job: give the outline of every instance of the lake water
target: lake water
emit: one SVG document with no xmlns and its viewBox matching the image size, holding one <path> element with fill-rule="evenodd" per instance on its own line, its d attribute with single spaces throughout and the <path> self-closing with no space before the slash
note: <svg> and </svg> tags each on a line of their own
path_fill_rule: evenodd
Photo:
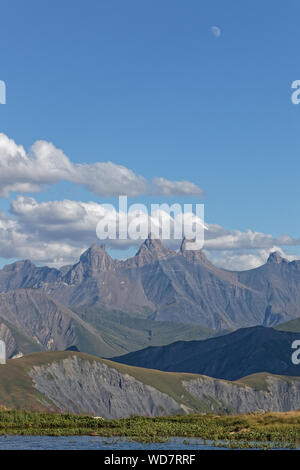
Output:
<svg viewBox="0 0 300 470">
<path fill-rule="evenodd" d="M 55 437 L 49 436 L 0 436 L 0 449 L 3 450 L 210 450 L 225 449 L 222 447 L 216 447 L 212 445 L 204 445 L 203 441 L 196 439 L 190 439 L 186 440 L 181 438 L 176 438 L 172 439 L 168 442 L 162 443 L 143 444 L 136 442 L 129 442 L 124 440 L 90 436 Z"/>
<path fill-rule="evenodd" d="M 136 450 L 174 450 L 215 449 L 215 447 L 207 445 L 203 445 L 203 441 L 188 439 L 189 444 L 183 439 L 172 439 L 170 442 L 146 444 L 137 442 L 129 442 L 125 440 L 90 436 L 64 436 L 60 437 L 46 436 L 0 436 L 0 449 L 3 450 L 54 450 Z"/>
</svg>

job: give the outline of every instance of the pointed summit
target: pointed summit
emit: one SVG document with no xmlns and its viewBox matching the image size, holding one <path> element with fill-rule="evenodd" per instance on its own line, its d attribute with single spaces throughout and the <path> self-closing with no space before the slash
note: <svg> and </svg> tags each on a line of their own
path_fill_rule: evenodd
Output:
<svg viewBox="0 0 300 470">
<path fill-rule="evenodd" d="M 106 270 L 110 267 L 113 262 L 112 258 L 107 254 L 106 249 L 104 243 L 100 246 L 94 243 L 90 248 L 83 253 L 80 258 L 80 262 L 82 265 L 90 267 L 93 270 Z"/>
<path fill-rule="evenodd" d="M 208 267 L 209 266 L 213 266 L 207 258 L 205 254 L 202 249 L 194 250 L 187 250 L 187 244 L 190 243 L 195 242 L 195 239 L 188 239 L 184 237 L 181 244 L 180 248 L 180 252 L 187 260 L 200 263 Z"/>
<path fill-rule="evenodd" d="M 153 233 L 149 233 L 148 238 L 144 241 L 139 250 L 140 251 L 144 248 L 148 249 L 152 251 L 159 251 L 164 250 L 166 249 L 159 238 L 156 237 Z"/>
<path fill-rule="evenodd" d="M 102 271 L 107 271 L 114 268 L 114 262 L 113 260 L 106 251 L 104 245 L 99 246 L 99 245 L 94 244 L 84 252 L 80 257 L 79 262 L 70 269 L 66 274 L 66 281 L 74 284 L 82 282 L 83 279 L 89 277 L 94 277 L 98 273 Z"/>
<path fill-rule="evenodd" d="M 270 254 L 268 258 L 267 263 L 281 264 L 282 263 L 288 263 L 288 260 L 282 257 L 279 251 L 275 251 L 271 253 Z"/>
<path fill-rule="evenodd" d="M 140 247 L 136 255 L 139 265 L 149 263 L 157 259 L 164 259 L 168 257 L 174 253 L 165 246 L 160 239 L 155 236 L 154 234 L 150 233 L 147 238 Z"/>
</svg>

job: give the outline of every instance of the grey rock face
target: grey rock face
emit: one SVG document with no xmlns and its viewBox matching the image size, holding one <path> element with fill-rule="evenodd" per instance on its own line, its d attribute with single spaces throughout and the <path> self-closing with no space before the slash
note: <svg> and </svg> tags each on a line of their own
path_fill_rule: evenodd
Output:
<svg viewBox="0 0 300 470">
<path fill-rule="evenodd" d="M 42 287 L 46 283 L 51 283 L 55 282 L 61 278 L 61 274 L 60 271 L 52 268 L 44 267 L 37 267 L 29 260 L 15 262 L 15 263 L 5 266 L 0 272 L 0 292 L 5 292 L 16 289 L 28 287 Z"/>
<path fill-rule="evenodd" d="M 175 253 L 168 249 L 162 244 L 160 240 L 155 238 L 150 234 L 149 236 L 141 246 L 138 251 L 135 257 L 128 260 L 128 266 L 141 266 L 145 265 L 150 264 L 159 260 L 167 259 L 170 257 L 175 256 Z"/>
<path fill-rule="evenodd" d="M 85 413 L 101 416 L 108 419 L 127 417 L 132 415 L 157 416 L 183 412 L 193 412 L 193 410 L 183 406 L 167 395 L 127 374 L 121 373 L 114 368 L 98 361 L 87 360 L 74 356 L 59 361 L 40 366 L 34 366 L 29 372 L 35 388 L 44 396 L 43 402 L 56 407 L 64 412 Z M 232 382 L 215 379 L 205 376 L 190 380 L 182 380 L 182 385 L 199 403 L 204 410 L 217 413 L 247 413 L 259 410 L 270 411 L 292 411 L 300 408 L 300 379 L 296 378 L 264 375 L 265 387 L 261 390 L 242 382 Z M 260 380 L 258 376 L 254 376 L 254 380 Z"/>
<path fill-rule="evenodd" d="M 271 376 L 266 378 L 268 390 L 256 390 L 251 387 L 239 385 L 206 377 L 183 382 L 184 386 L 189 393 L 202 402 L 212 411 L 226 410 L 227 412 L 246 413 L 259 410 L 284 412 L 287 411 L 294 411 L 300 409 L 300 379 L 290 379 L 286 380 L 280 377 Z"/>
<path fill-rule="evenodd" d="M 288 260 L 284 259 L 280 254 L 278 251 L 275 251 L 270 254 L 268 258 L 267 263 L 275 263 L 280 264 L 282 263 L 287 264 L 288 262 Z"/>
<path fill-rule="evenodd" d="M 35 366 L 30 372 L 36 388 L 62 411 L 77 413 L 89 413 L 107 418 L 115 418 L 128 417 L 132 415 L 153 416 L 176 413 L 181 410 L 180 406 L 169 396 L 148 385 L 143 384 L 129 375 L 123 375 L 116 370 L 100 362 L 90 362 L 74 356 L 59 362 L 54 362 L 46 366 Z"/>
</svg>

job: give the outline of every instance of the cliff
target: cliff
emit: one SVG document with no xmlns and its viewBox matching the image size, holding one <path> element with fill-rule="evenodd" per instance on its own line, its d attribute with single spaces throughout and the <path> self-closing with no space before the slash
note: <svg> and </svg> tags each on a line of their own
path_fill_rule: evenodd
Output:
<svg viewBox="0 0 300 470">
<path fill-rule="evenodd" d="M 235 413 L 254 412 L 259 410 L 272 411 L 293 411 L 300 408 L 300 379 L 266 374 L 256 374 L 234 382 L 216 379 L 194 374 L 170 373 L 133 367 L 72 351 L 46 352 L 33 354 L 9 361 L 6 365 L 0 366 L 0 405 L 10 408 L 47 411 L 60 411 L 101 416 L 105 418 L 119 418 L 133 415 L 152 416 L 188 413 Z"/>
</svg>

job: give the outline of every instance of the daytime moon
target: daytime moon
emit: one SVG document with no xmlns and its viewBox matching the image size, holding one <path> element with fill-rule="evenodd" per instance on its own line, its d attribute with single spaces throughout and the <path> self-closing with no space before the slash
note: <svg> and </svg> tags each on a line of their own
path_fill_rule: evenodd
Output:
<svg viewBox="0 0 300 470">
<path fill-rule="evenodd" d="M 217 38 L 219 38 L 221 35 L 221 29 L 217 26 L 212 26 L 210 29 L 213 35 Z"/>
</svg>

